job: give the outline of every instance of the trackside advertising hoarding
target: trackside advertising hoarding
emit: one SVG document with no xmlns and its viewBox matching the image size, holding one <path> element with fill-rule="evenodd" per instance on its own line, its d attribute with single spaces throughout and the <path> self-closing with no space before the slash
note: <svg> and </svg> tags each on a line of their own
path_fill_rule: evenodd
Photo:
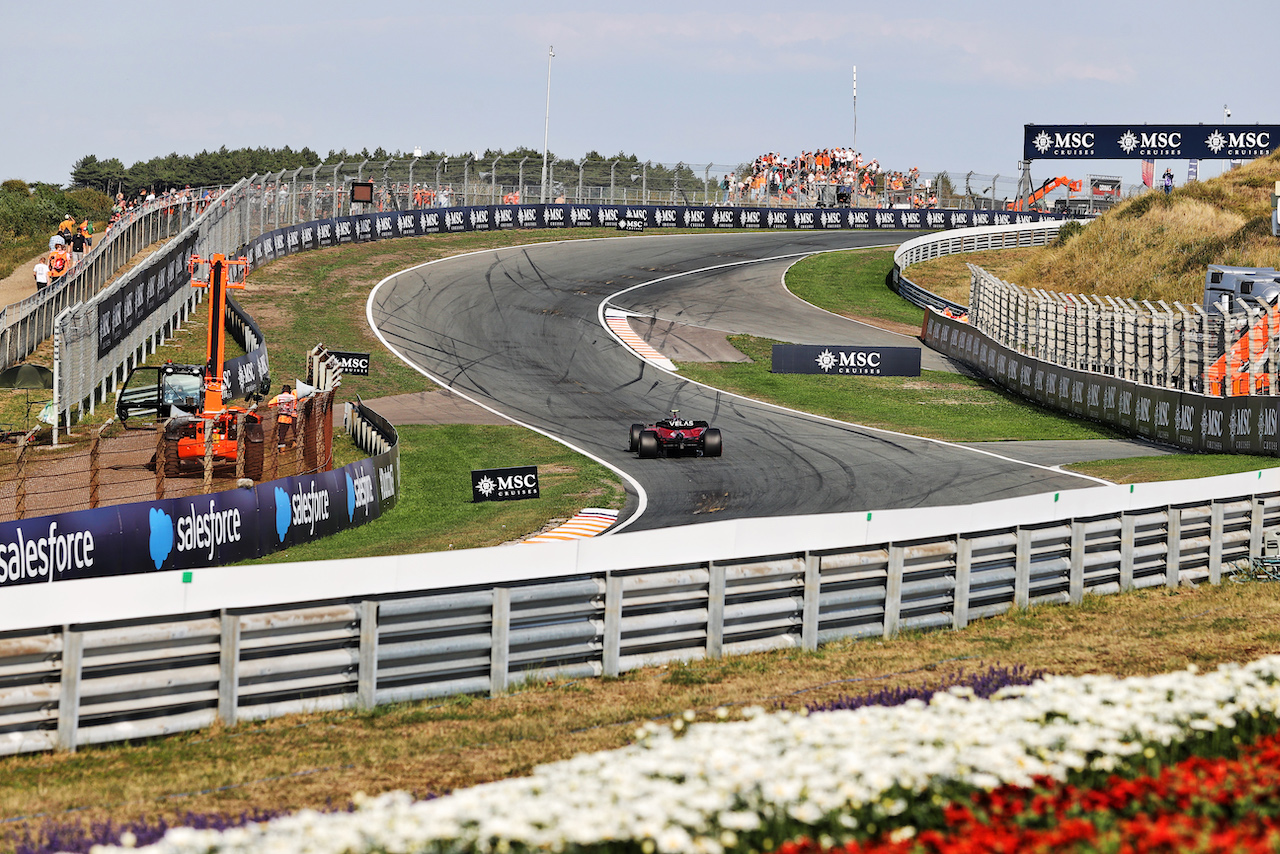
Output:
<svg viewBox="0 0 1280 854">
<path fill-rule="evenodd" d="M 1247 160 L 1265 156 L 1280 147 L 1280 125 L 1229 125 L 1225 124 L 1165 125 L 1028 125 L 1024 126 L 1024 160 L 1047 159 L 1101 159 L 1122 160 L 1162 158 L 1183 159 L 1234 159 Z"/>
<path fill-rule="evenodd" d="M 974 367 L 1005 388 L 1046 407 L 1104 423 L 1134 435 L 1190 451 L 1280 456 L 1280 399 L 1272 397 L 1209 397 L 1196 393 L 1151 387 L 1127 380 L 1063 368 L 1008 350 L 963 321 L 931 311 L 925 326 L 925 343 L 931 348 Z"/>
<path fill-rule="evenodd" d="M 398 444 L 385 453 L 331 471 L 261 483 L 255 487 L 189 497 L 123 505 L 0 523 L 0 588 L 27 584 L 216 566 L 266 555 L 372 521 L 395 504 L 400 477 Z"/>
<path fill-rule="evenodd" d="M 802 345 L 775 344 L 772 348 L 772 372 L 777 373 L 854 375 L 871 376 L 921 376 L 921 354 L 919 349 L 908 347 L 885 347 Z"/>
<path fill-rule="evenodd" d="M 522 228 L 618 227 L 619 223 L 632 222 L 647 229 L 675 228 L 688 229 L 777 229 L 848 230 L 945 229 L 1055 221 L 1065 217 L 1054 214 L 989 210 L 883 209 L 826 208 L 816 209 L 654 205 L 535 204 L 480 206 L 372 213 L 313 221 L 263 233 L 240 250 L 254 266 L 301 251 L 366 241 L 435 234 Z"/>
</svg>

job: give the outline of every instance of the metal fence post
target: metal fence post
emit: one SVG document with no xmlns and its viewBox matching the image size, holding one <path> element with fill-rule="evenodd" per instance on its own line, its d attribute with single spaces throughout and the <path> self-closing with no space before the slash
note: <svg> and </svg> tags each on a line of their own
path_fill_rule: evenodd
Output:
<svg viewBox="0 0 1280 854">
<path fill-rule="evenodd" d="M 602 648 L 602 671 L 604 676 L 615 677 L 620 673 L 621 634 L 623 594 L 622 577 L 609 572 L 605 579 L 605 603 Z"/>
<path fill-rule="evenodd" d="M 1170 588 L 1178 587 L 1181 561 L 1182 517 L 1182 510 L 1178 507 L 1170 506 L 1167 510 L 1167 522 L 1166 526 L 1167 538 L 1166 565 L 1166 585 Z"/>
<path fill-rule="evenodd" d="M 1122 517 L 1120 552 L 1119 583 L 1121 592 L 1126 592 L 1133 589 L 1134 561 L 1134 547 L 1136 518 L 1131 514 L 1125 513 Z"/>
<path fill-rule="evenodd" d="M 1069 583 L 1069 603 L 1078 605 L 1082 602 L 1084 591 L 1084 562 L 1086 539 L 1086 528 L 1085 523 L 1073 520 L 1071 524 Z"/>
<path fill-rule="evenodd" d="M 360 603 L 360 626 L 357 697 L 358 707 L 364 710 L 374 709 L 376 702 L 378 637 L 379 602 L 375 600 L 365 600 Z"/>
<path fill-rule="evenodd" d="M 969 621 L 968 613 L 971 584 L 972 540 L 962 535 L 958 535 L 957 540 L 955 566 L 956 572 L 952 606 L 953 619 L 952 621 L 953 629 L 957 630 L 965 628 Z"/>
<path fill-rule="evenodd" d="M 1262 555 L 1264 510 L 1264 503 L 1262 498 L 1254 495 L 1251 502 L 1250 525 L 1250 556 L 1258 556 Z"/>
<path fill-rule="evenodd" d="M 802 648 L 811 652 L 817 649 L 820 617 L 821 575 L 820 568 L 821 558 L 807 551 L 804 556 L 804 584 L 802 626 Z"/>
<path fill-rule="evenodd" d="M 889 544 L 888 556 L 883 634 L 884 638 L 892 638 L 898 633 L 900 618 L 904 563 L 904 549 L 901 545 Z"/>
<path fill-rule="evenodd" d="M 707 564 L 709 578 L 707 607 L 706 642 L 706 656 L 710 659 L 720 659 L 723 655 L 723 643 L 725 604 L 725 567 L 721 564 L 712 561 Z"/>
<path fill-rule="evenodd" d="M 1211 506 L 1209 563 L 1208 567 L 1210 583 L 1216 585 L 1221 582 L 1224 518 L 1224 507 L 1220 502 L 1214 501 Z"/>
<path fill-rule="evenodd" d="M 495 587 L 492 591 L 490 674 L 490 696 L 499 696 L 507 690 L 509 683 L 509 641 L 510 619 L 510 589 L 505 587 Z"/>
<path fill-rule="evenodd" d="M 1029 600 L 1031 550 L 1031 530 L 1019 526 L 1016 536 L 1014 593 L 1013 606 L 1018 609 L 1028 608 Z"/>
<path fill-rule="evenodd" d="M 83 633 L 64 626 L 60 675 L 60 685 L 57 730 L 57 748 L 74 753 L 77 745 L 77 735 L 79 720 L 79 708 L 83 653 Z"/>
<path fill-rule="evenodd" d="M 241 628 L 240 616 L 223 609 L 220 615 L 220 640 L 218 702 L 217 712 L 219 720 L 226 726 L 232 726 L 237 722 L 238 700 L 238 665 L 240 656 Z"/>
</svg>

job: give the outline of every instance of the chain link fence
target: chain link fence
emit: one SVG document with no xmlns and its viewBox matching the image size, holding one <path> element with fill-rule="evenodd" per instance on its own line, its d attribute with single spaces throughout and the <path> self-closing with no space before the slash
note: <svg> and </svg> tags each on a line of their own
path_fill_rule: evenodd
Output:
<svg viewBox="0 0 1280 854">
<path fill-rule="evenodd" d="M 278 407 L 264 406 L 254 412 L 261 420 L 256 429 L 237 429 L 235 461 L 207 458 L 183 466 L 180 476 L 166 475 L 166 442 L 163 422 L 150 429 L 124 429 L 115 422 L 93 429 L 89 440 L 71 451 L 25 444 L 0 445 L 0 522 L 121 504 L 184 497 L 233 489 L 248 473 L 249 459 L 261 468 L 261 481 L 270 481 L 285 477 L 315 474 L 333 469 L 334 390 L 325 390 L 298 401 L 296 421 L 280 423 Z"/>
</svg>

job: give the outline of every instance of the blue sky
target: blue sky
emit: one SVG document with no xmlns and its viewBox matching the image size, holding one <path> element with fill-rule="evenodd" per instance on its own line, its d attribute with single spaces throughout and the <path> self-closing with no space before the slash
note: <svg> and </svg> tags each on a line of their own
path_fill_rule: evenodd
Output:
<svg viewBox="0 0 1280 854">
<path fill-rule="evenodd" d="M 1270 0 L 1147 3 L 879 2 L 721 2 L 605 4 L 571 2 L 407 3 L 291 2 L 122 2 L 84 7 L 57 21 L 39 3 L 0 0 L 0 30 L 6 35 L 0 73 L 11 130 L 0 138 L 0 177 L 66 183 L 73 163 L 87 153 L 131 163 L 174 152 L 258 146 L 329 149 L 476 150 L 542 146 L 547 102 L 547 50 L 552 45 L 549 148 L 562 157 L 627 152 L 652 161 L 733 164 L 771 150 L 784 153 L 854 143 L 853 66 L 858 68 L 857 147 L 889 169 L 1015 174 L 1025 123 L 1219 123 L 1228 103 L 1235 123 L 1280 123 L 1280 3 Z M 1115 174 L 1138 181 L 1138 164 L 1109 161 L 1045 162 L 1033 167 L 1037 182 L 1053 175 Z M 1218 173 L 1221 164 L 1206 163 L 1201 177 Z M 1186 162 L 1165 164 L 1185 177 Z"/>
</svg>

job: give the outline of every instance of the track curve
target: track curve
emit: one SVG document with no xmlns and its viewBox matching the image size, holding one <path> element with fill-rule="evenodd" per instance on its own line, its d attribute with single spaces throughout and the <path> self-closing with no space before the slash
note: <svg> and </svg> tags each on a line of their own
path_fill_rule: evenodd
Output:
<svg viewBox="0 0 1280 854">
<path fill-rule="evenodd" d="M 830 314 L 793 297 L 781 285 L 782 272 L 802 255 L 884 243 L 886 234 L 854 232 L 766 232 L 745 234 L 671 235 L 571 241 L 499 249 L 445 259 L 395 274 L 377 285 L 367 302 L 368 319 L 388 347 L 426 375 L 516 421 L 551 435 L 628 475 L 634 491 L 623 513 L 634 531 L 717 519 L 952 505 L 1088 486 L 1095 481 L 959 446 L 842 423 L 782 409 L 705 387 L 639 361 L 598 323 L 601 304 L 732 332 L 748 332 L 801 343 L 907 344 L 913 341 Z M 675 407 L 686 417 L 709 419 L 726 436 L 724 457 L 640 460 L 627 450 L 627 425 L 660 417 Z M 926 367 L 936 367 L 937 356 L 926 350 Z"/>
</svg>

